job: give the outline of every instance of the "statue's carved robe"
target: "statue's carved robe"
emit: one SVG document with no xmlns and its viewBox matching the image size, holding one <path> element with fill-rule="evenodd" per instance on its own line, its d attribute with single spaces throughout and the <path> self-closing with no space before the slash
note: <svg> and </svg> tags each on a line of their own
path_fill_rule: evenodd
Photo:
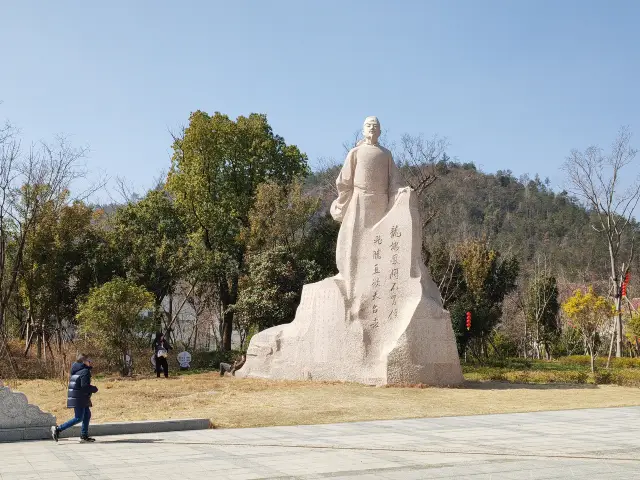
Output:
<svg viewBox="0 0 640 480">
<path fill-rule="evenodd" d="M 344 285 L 345 296 L 352 301 L 356 295 L 355 284 L 359 274 L 357 255 L 363 249 L 369 249 L 370 245 L 363 245 L 368 239 L 367 232 L 382 219 L 392 206 L 399 189 L 403 187 L 402 176 L 393 159 L 390 151 L 381 146 L 362 143 L 348 153 L 343 167 L 336 181 L 338 197 L 331 205 L 331 216 L 342 223 L 337 240 L 336 261 L 339 273 L 335 280 Z"/>
</svg>

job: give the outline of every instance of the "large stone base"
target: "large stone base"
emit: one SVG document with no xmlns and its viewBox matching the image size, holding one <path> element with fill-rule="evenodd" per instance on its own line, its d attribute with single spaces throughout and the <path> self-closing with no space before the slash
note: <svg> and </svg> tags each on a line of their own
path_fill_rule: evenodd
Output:
<svg viewBox="0 0 640 480">
<path fill-rule="evenodd" d="M 317 283 L 305 285 L 295 320 L 291 324 L 281 325 L 262 331 L 252 338 L 247 354 L 247 361 L 236 376 L 274 379 L 347 381 L 373 385 L 400 384 L 425 384 L 437 386 L 451 386 L 461 384 L 463 379 L 449 315 L 446 311 L 423 298 L 419 302 L 407 325 L 386 341 L 376 341 L 367 334 L 358 320 L 348 321 L 347 312 L 341 291 L 333 277 Z"/>
<path fill-rule="evenodd" d="M 41 411 L 37 406 L 29 404 L 25 395 L 18 392 L 13 392 L 7 387 L 0 382 L 0 442 L 43 439 L 50 438 L 50 427 L 56 424 L 56 418 L 52 415 Z"/>
</svg>

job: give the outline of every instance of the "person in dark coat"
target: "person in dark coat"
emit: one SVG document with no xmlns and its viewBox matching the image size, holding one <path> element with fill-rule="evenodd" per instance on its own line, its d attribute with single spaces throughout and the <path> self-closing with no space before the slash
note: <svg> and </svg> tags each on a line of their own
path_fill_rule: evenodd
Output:
<svg viewBox="0 0 640 480">
<path fill-rule="evenodd" d="M 160 378 L 161 369 L 164 373 L 165 378 L 168 378 L 168 363 L 167 359 L 168 353 L 172 348 L 167 341 L 164 336 L 161 332 L 157 332 L 156 337 L 153 343 L 153 347 L 155 355 L 155 363 L 157 378 Z"/>
<path fill-rule="evenodd" d="M 88 436 L 89 423 L 91 418 L 91 395 L 98 392 L 98 387 L 91 385 L 91 377 L 92 361 L 84 354 L 79 354 L 75 363 L 72 364 L 71 368 L 67 399 L 67 408 L 74 408 L 74 418 L 59 426 L 55 426 L 51 427 L 52 438 L 57 442 L 61 432 L 78 423 L 82 422 L 80 442 L 93 442 L 96 440 Z"/>
</svg>

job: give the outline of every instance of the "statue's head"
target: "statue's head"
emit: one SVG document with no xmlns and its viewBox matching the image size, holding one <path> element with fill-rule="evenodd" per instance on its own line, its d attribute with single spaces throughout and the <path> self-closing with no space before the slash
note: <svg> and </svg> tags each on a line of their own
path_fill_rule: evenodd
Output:
<svg viewBox="0 0 640 480">
<path fill-rule="evenodd" d="M 365 119 L 363 126 L 363 136 L 367 142 L 372 144 L 376 144 L 380 136 L 381 132 L 380 124 L 376 116 L 370 116 Z"/>
</svg>

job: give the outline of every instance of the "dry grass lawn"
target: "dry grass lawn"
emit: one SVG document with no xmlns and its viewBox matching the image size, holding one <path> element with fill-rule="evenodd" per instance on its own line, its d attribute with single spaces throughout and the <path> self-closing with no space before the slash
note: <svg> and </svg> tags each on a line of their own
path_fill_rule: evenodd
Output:
<svg viewBox="0 0 640 480">
<path fill-rule="evenodd" d="M 640 389 L 610 385 L 524 385 L 489 382 L 467 382 L 464 388 L 385 388 L 367 387 L 355 384 L 307 382 L 282 382 L 226 377 L 222 378 L 216 373 L 202 373 L 158 379 L 151 377 L 132 379 L 109 378 L 93 381 L 101 389 L 93 398 L 93 422 L 183 418 L 210 418 L 215 427 L 223 428 L 332 423 L 371 420 L 519 412 L 549 410 L 640 405 Z M 31 402 L 54 414 L 60 423 L 70 417 L 70 411 L 66 409 L 66 383 L 50 380 L 18 381 L 14 387 L 26 394 Z"/>
</svg>

